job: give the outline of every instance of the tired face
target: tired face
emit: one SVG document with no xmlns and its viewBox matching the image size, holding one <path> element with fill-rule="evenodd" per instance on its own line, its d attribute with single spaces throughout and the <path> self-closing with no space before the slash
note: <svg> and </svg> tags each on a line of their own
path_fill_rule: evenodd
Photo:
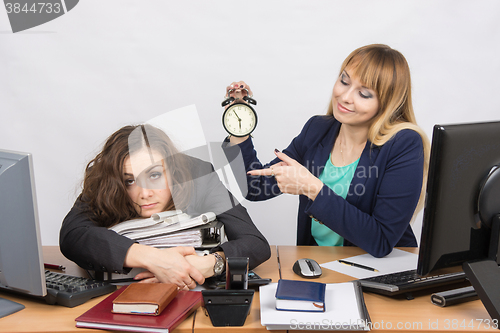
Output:
<svg viewBox="0 0 500 333">
<path fill-rule="evenodd" d="M 164 211 L 172 198 L 171 192 L 168 183 L 168 178 L 166 169 L 162 155 L 154 150 L 149 150 L 145 148 L 126 158 L 124 162 L 124 170 L 123 179 L 126 186 L 128 195 L 134 203 L 134 206 L 138 214 L 142 217 L 149 217 L 153 214 Z"/>
</svg>

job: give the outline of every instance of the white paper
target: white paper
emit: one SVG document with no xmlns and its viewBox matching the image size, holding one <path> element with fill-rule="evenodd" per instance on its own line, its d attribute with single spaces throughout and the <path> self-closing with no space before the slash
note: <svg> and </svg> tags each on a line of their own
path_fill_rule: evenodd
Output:
<svg viewBox="0 0 500 333">
<path fill-rule="evenodd" d="M 403 271 L 415 269 L 417 268 L 418 255 L 413 253 L 397 249 L 393 249 L 393 251 L 388 255 L 382 258 L 376 258 L 369 254 L 365 254 L 342 259 L 343 260 L 374 268 L 378 270 L 379 272 L 372 271 L 352 266 L 347 266 L 336 261 L 320 264 L 321 267 L 336 271 L 353 277 L 357 279 L 361 279 Z"/>
<path fill-rule="evenodd" d="M 351 281 L 344 283 L 338 283 L 326 284 L 325 301 L 326 308 L 324 312 L 284 311 L 276 310 L 275 305 L 276 298 L 275 297 L 277 283 L 272 283 L 265 286 L 261 286 L 259 290 L 261 319 L 261 324 L 270 330 L 293 330 L 297 329 L 320 330 L 344 330 L 363 329 L 357 326 L 366 324 L 360 312 L 355 290 L 355 287 Z"/>
<path fill-rule="evenodd" d="M 138 241 L 141 244 L 157 247 L 167 247 L 186 246 L 199 247 L 203 244 L 202 235 L 200 230 L 196 230 L 192 231 L 183 231 L 170 234 L 153 237 L 142 239 Z"/>
</svg>

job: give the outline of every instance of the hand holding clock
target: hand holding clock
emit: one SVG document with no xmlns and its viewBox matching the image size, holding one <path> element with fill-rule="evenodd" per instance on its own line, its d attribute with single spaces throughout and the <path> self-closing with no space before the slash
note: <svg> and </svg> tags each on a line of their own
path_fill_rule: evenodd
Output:
<svg viewBox="0 0 500 333">
<path fill-rule="evenodd" d="M 314 200 L 324 185 L 322 181 L 309 172 L 309 170 L 296 161 L 285 154 L 275 150 L 275 154 L 281 161 L 266 169 L 248 171 L 248 174 L 254 176 L 273 176 L 276 180 L 281 192 L 291 194 L 298 195 L 302 194 Z M 247 103 L 248 97 L 252 97 L 252 92 L 247 84 L 244 81 L 234 82 L 226 88 L 226 100 L 222 103 L 226 108 L 223 117 L 223 126 L 230 135 L 230 144 L 240 144 L 247 139 L 249 135 L 256 127 L 257 118 L 254 109 Z M 231 97 L 235 99 L 232 101 L 227 99 Z M 254 123 L 252 117 L 256 117 Z"/>
<path fill-rule="evenodd" d="M 225 99 L 222 104 L 225 108 L 222 121 L 224 128 L 230 135 L 230 140 L 231 144 L 238 144 L 246 140 L 256 127 L 257 121 L 257 116 L 255 111 L 249 103 L 256 105 L 256 101 L 252 99 L 252 92 L 249 86 L 242 81 L 234 82 L 226 88 L 226 92 Z"/>
<path fill-rule="evenodd" d="M 251 97 L 252 97 L 253 93 L 248 85 L 243 81 L 237 81 L 239 82 L 234 82 L 230 84 L 230 85 L 226 87 L 226 96 L 224 97 L 234 97 L 236 102 L 240 101 L 241 102 L 247 102 L 242 99 L 246 96 Z"/>
</svg>

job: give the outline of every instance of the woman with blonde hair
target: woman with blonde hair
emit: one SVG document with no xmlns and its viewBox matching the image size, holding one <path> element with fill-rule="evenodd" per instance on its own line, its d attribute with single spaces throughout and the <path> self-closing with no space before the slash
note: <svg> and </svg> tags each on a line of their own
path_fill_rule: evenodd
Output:
<svg viewBox="0 0 500 333">
<path fill-rule="evenodd" d="M 266 200 L 283 193 L 299 195 L 297 245 L 345 246 L 352 245 L 360 247 L 375 257 L 381 257 L 390 253 L 395 246 L 418 246 L 410 224 L 413 216 L 422 207 L 430 147 L 429 140 L 416 122 L 412 105 L 410 70 L 405 58 L 401 53 L 385 45 L 375 44 L 356 49 L 343 61 L 338 79 L 334 85 L 330 104 L 326 115 L 313 117 L 306 123 L 301 132 L 282 153 L 275 149 L 276 159 L 263 166 L 258 159 L 251 138 L 230 136 L 226 140 L 225 149 L 229 152 L 236 144 L 242 153 L 247 173 L 248 192 L 247 199 L 255 201 Z M 227 93 L 239 100 L 252 92 L 244 82 L 240 81 L 227 86 Z"/>
</svg>

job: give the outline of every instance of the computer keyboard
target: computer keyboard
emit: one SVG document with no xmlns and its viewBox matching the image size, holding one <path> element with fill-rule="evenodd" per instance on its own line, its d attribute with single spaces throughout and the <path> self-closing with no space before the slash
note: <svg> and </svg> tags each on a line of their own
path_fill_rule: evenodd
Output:
<svg viewBox="0 0 500 333">
<path fill-rule="evenodd" d="M 57 304 L 68 307 L 74 307 L 84 303 L 92 298 L 107 294 L 116 290 L 116 286 L 109 283 L 90 279 L 82 277 L 78 277 L 50 271 L 45 269 L 45 275 L 47 291 L 47 294 L 44 298 L 48 304 Z"/>
<path fill-rule="evenodd" d="M 414 291 L 456 283 L 463 282 L 467 280 L 466 276 L 464 272 L 459 272 L 435 275 L 422 277 L 417 274 L 415 270 L 410 270 L 406 271 L 398 272 L 359 280 L 363 290 L 390 296 L 405 293 L 409 293 Z"/>
</svg>

